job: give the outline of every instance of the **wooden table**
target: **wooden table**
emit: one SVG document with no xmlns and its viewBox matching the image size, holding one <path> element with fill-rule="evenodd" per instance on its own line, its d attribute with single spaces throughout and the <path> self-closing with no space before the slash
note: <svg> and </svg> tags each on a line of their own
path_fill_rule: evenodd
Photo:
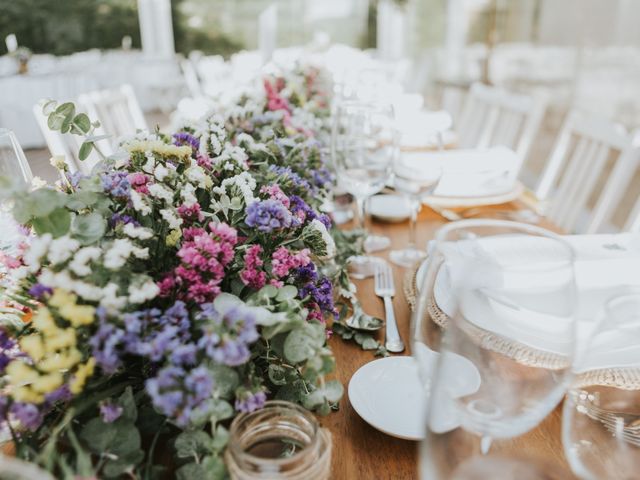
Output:
<svg viewBox="0 0 640 480">
<path fill-rule="evenodd" d="M 354 373 L 363 365 L 375 359 L 373 351 L 363 351 L 354 342 L 347 342 L 335 336 L 329 343 L 336 357 L 337 367 L 336 377 L 345 385 L 345 394 L 340 403 L 340 410 L 321 419 L 321 423 L 331 431 L 333 436 L 332 480 L 371 479 L 382 480 L 386 479 L 401 480 L 418 478 L 417 467 L 418 461 L 417 442 L 402 440 L 383 434 L 369 425 L 359 417 L 350 404 L 346 390 L 349 381 Z M 534 430 L 513 440 L 513 450 L 541 459 L 544 463 L 561 472 L 560 478 L 574 479 L 565 460 L 561 438 L 561 413 L 558 407 Z M 409 334 L 410 311 L 402 290 L 406 269 L 394 267 L 396 290 L 394 305 L 400 333 L 407 347 L 403 355 L 410 355 Z M 409 231 L 407 222 L 392 224 L 374 222 L 370 229 L 374 232 L 390 236 L 392 243 L 391 248 L 377 255 L 387 258 L 389 250 L 406 246 Z M 358 295 L 367 313 L 384 318 L 383 302 L 374 293 L 373 278 L 357 282 Z M 446 221 L 428 208 L 424 208 L 418 220 L 418 245 L 424 245 Z M 384 341 L 384 329 L 379 332 L 378 340 Z M 522 205 L 510 204 L 507 208 L 517 208 Z M 493 208 L 504 209 L 505 205 Z"/>
</svg>

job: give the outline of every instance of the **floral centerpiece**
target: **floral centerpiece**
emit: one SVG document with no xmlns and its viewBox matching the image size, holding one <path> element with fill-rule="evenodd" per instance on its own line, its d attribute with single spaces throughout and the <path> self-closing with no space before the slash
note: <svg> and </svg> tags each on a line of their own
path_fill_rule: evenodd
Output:
<svg viewBox="0 0 640 480">
<path fill-rule="evenodd" d="M 264 91 L 238 99 L 237 108 L 213 113 L 170 134 L 142 132 L 120 141 L 119 153 L 102 161 L 90 175 L 68 172 L 60 159 L 53 159 L 63 175 L 56 189 L 47 187 L 28 192 L 18 191 L 5 182 L 4 194 L 15 202 L 13 216 L 27 230 L 16 254 L 3 256 L 7 269 L 4 312 L 0 319 L 0 428 L 10 432 L 18 457 L 36 463 L 60 477 L 157 478 L 170 466 L 178 478 L 224 478 L 225 469 L 221 454 L 227 441 L 226 419 L 261 407 L 268 397 L 291 400 L 324 415 L 335 407 L 343 392 L 341 383 L 324 379 L 335 363 L 326 342 L 335 310 L 333 281 L 341 273 L 329 217 L 319 211 L 332 180 L 322 152 L 330 90 L 320 84 L 321 70 L 304 69 L 289 76 L 264 78 Z M 71 104 L 48 104 L 49 127 L 86 136 L 81 152 L 84 158 L 95 148 L 92 123 Z"/>
</svg>

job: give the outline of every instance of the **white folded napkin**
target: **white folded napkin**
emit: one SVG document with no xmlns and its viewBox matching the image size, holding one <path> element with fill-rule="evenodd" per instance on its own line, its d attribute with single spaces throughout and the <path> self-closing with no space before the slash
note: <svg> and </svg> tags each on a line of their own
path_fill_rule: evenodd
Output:
<svg viewBox="0 0 640 480">
<path fill-rule="evenodd" d="M 442 176 L 433 196 L 454 197 L 471 197 L 497 195 L 509 192 L 514 188 L 520 162 L 515 152 L 507 147 L 500 146 L 487 149 L 465 149 L 428 152 L 402 152 L 402 161 L 417 170 L 442 168 Z"/>
<path fill-rule="evenodd" d="M 409 108 L 405 107 L 396 110 L 396 126 L 401 136 L 400 143 L 401 147 L 409 148 L 432 147 L 437 147 L 438 143 L 437 134 L 443 134 L 452 127 L 452 117 L 447 111 L 432 111 L 422 110 L 418 108 Z"/>
</svg>

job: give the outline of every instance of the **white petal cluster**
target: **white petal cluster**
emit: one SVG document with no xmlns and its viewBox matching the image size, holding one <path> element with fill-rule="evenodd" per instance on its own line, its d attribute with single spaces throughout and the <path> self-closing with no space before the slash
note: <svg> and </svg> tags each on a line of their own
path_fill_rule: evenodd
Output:
<svg viewBox="0 0 640 480">
<path fill-rule="evenodd" d="M 166 201 L 168 203 L 172 203 L 173 199 L 173 192 L 161 184 L 155 183 L 148 187 L 149 193 L 152 197 Z"/>
<path fill-rule="evenodd" d="M 126 223 L 123 228 L 123 231 L 128 237 L 143 240 L 149 239 L 153 237 L 153 231 L 149 228 L 137 226 L 131 223 Z"/>
<path fill-rule="evenodd" d="M 178 229 L 182 225 L 183 221 L 173 210 L 169 209 L 164 209 L 159 212 L 164 220 L 168 223 L 170 229 Z"/>
<path fill-rule="evenodd" d="M 130 192 L 130 198 L 134 209 L 140 213 L 145 216 L 151 214 L 151 208 L 145 201 L 138 192 L 133 189 Z"/>
<path fill-rule="evenodd" d="M 80 244 L 77 240 L 73 239 L 67 235 L 66 235 L 59 238 L 52 240 L 49 245 L 49 250 L 47 256 L 48 260 L 54 265 L 67 261 L 80 246 Z"/>
<path fill-rule="evenodd" d="M 118 270 L 124 266 L 128 258 L 132 255 L 141 259 L 148 258 L 148 249 L 135 246 L 129 239 L 116 239 L 113 243 L 110 249 L 105 252 L 104 257 L 104 266 L 111 270 Z"/>
<path fill-rule="evenodd" d="M 248 170 L 247 159 L 248 161 L 248 156 L 243 148 L 229 144 L 226 144 L 223 151 L 214 160 L 217 165 L 221 165 L 224 170 L 232 171 L 239 167 L 244 170 Z"/>
<path fill-rule="evenodd" d="M 248 172 L 243 172 L 239 174 L 224 180 L 223 180 L 219 186 L 212 189 L 213 193 L 221 195 L 227 194 L 229 187 L 236 186 L 241 191 L 245 205 L 249 205 L 255 202 L 255 198 L 253 193 L 256 187 L 256 181 L 252 175 Z"/>
<path fill-rule="evenodd" d="M 211 180 L 202 167 L 195 165 L 185 171 L 186 178 L 192 183 L 196 185 L 201 188 L 207 188 L 211 186 Z"/>
<path fill-rule="evenodd" d="M 128 290 L 129 295 L 128 299 L 130 303 L 140 304 L 145 302 L 154 298 L 159 294 L 160 290 L 159 288 L 153 280 L 145 276 L 141 276 L 140 280 L 132 282 Z"/>
<path fill-rule="evenodd" d="M 97 261 L 101 257 L 102 250 L 97 247 L 84 247 L 77 251 L 69 265 L 71 271 L 80 277 L 88 275 L 91 273 L 91 268 L 88 264 L 93 261 Z"/>
<path fill-rule="evenodd" d="M 48 251 L 52 238 L 51 234 L 47 233 L 33 239 L 28 250 L 25 254 L 23 260 L 24 263 L 27 267 L 27 272 L 32 273 L 36 273 L 40 268 L 42 259 Z"/>
<path fill-rule="evenodd" d="M 317 219 L 315 219 L 310 222 L 309 226 L 314 229 L 318 231 L 321 235 L 326 248 L 326 258 L 331 258 L 335 256 L 337 252 L 336 246 L 333 238 L 327 230 L 326 226 L 322 222 Z"/>
</svg>

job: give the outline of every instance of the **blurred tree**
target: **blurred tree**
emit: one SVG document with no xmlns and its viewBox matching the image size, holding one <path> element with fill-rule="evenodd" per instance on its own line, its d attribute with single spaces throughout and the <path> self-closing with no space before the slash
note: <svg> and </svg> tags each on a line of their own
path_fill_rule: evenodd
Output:
<svg viewBox="0 0 640 480">
<path fill-rule="evenodd" d="M 16 33 L 19 44 L 29 48 L 35 53 L 50 53 L 58 55 L 64 55 L 93 48 L 106 49 L 120 48 L 123 36 L 128 35 L 132 37 L 134 48 L 140 48 L 140 35 L 136 0 L 0 0 L 0 54 L 6 53 L 6 47 L 3 40 L 10 33 Z M 190 27 L 180 9 L 181 0 L 172 0 L 172 8 L 176 51 L 186 53 L 195 49 L 210 53 L 228 54 L 241 49 L 242 45 L 218 32 Z"/>
</svg>

